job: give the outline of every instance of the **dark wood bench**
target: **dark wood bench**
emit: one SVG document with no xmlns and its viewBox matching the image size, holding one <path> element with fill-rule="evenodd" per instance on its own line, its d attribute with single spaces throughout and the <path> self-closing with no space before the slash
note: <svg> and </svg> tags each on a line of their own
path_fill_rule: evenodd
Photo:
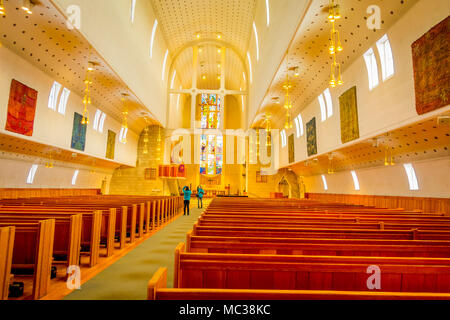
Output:
<svg viewBox="0 0 450 320">
<path fill-rule="evenodd" d="M 182 301 L 201 300 L 232 300 L 236 301 L 255 300 L 261 301 L 272 300 L 450 300 L 450 294 L 446 293 L 417 293 L 395 292 L 378 292 L 356 291 L 331 291 L 309 290 L 278 290 L 238 289 L 209 289 L 191 288 L 187 289 L 181 288 L 167 288 L 167 268 L 160 268 L 153 276 L 148 283 L 147 300 L 178 300 Z"/>
<path fill-rule="evenodd" d="M 18 270 L 32 270 L 33 274 L 33 282 L 32 299 L 39 299 L 47 294 L 49 288 L 51 272 L 53 247 L 55 224 L 55 219 L 41 220 L 37 223 L 0 223 L 0 228 L 15 226 L 13 253 L 11 269 L 13 274 Z"/>
</svg>

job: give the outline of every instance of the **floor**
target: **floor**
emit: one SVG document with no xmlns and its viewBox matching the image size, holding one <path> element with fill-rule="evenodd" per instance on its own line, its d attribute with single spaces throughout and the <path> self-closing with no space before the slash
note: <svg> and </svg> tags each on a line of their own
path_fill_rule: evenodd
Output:
<svg viewBox="0 0 450 320">
<path fill-rule="evenodd" d="M 161 267 L 168 267 L 168 287 L 173 287 L 174 255 L 175 247 L 181 242 L 186 242 L 186 233 L 192 229 L 194 224 L 205 209 L 197 209 L 197 199 L 193 199 L 192 203 L 191 211 L 189 216 L 182 216 L 171 223 L 142 243 L 123 257 L 107 268 L 82 285 L 80 290 L 75 290 L 64 298 L 64 300 L 145 300 L 147 296 L 147 283 L 155 272 Z M 204 200 L 204 208 L 209 204 L 209 200 Z"/>
</svg>

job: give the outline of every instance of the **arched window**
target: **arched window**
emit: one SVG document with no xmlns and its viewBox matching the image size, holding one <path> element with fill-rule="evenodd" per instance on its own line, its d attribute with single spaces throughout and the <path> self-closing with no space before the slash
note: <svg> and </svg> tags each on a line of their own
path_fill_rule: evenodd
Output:
<svg viewBox="0 0 450 320">
<path fill-rule="evenodd" d="M 369 90 L 372 90 L 379 85 L 378 68 L 376 59 L 374 51 L 371 47 L 364 55 L 364 57 L 368 73 L 369 83 Z"/>
<path fill-rule="evenodd" d="M 52 86 L 51 91 L 49 96 L 48 107 L 49 108 L 55 111 L 56 111 L 57 102 L 59 94 L 60 91 L 62 87 L 59 83 L 55 81 Z"/>
<path fill-rule="evenodd" d="M 301 114 L 300 114 L 293 120 L 295 121 L 297 136 L 297 138 L 299 138 L 304 135 L 303 120 Z"/>
<path fill-rule="evenodd" d="M 353 179 L 354 185 L 354 189 L 355 191 L 359 191 L 360 190 L 360 186 L 358 178 L 356 173 L 353 169 L 351 172 L 351 174 Z"/>
<path fill-rule="evenodd" d="M 419 187 L 417 178 L 414 167 L 413 166 L 411 163 L 407 163 L 409 164 L 404 164 L 404 167 L 408 178 L 409 186 L 409 187 L 411 191 L 415 191 L 419 190 Z"/>
<path fill-rule="evenodd" d="M 68 100 L 70 93 L 71 93 L 69 89 L 65 88 L 64 88 L 62 92 L 58 108 L 58 111 L 59 113 L 64 115 L 66 111 L 66 108 Z"/>
<path fill-rule="evenodd" d="M 394 75 L 394 63 L 392 51 L 390 43 L 388 38 L 386 34 L 378 41 L 377 42 L 377 46 L 381 62 L 382 76 L 383 82 L 387 80 Z"/>
<path fill-rule="evenodd" d="M 328 189 L 327 181 L 325 175 L 321 175 L 322 180 L 323 184 L 323 187 L 326 192 Z"/>
</svg>

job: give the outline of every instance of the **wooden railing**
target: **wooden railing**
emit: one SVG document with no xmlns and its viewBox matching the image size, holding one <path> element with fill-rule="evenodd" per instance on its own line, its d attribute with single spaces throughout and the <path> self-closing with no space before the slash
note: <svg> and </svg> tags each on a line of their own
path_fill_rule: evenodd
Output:
<svg viewBox="0 0 450 320">
<path fill-rule="evenodd" d="M 379 208 L 390 208 L 388 209 L 403 208 L 406 210 L 412 210 L 417 209 L 421 210 L 425 213 L 443 213 L 450 214 L 450 198 L 438 198 L 416 197 L 392 196 L 361 195 L 335 194 L 307 193 L 306 198 L 323 202 L 328 202 L 372 206 Z"/>
<path fill-rule="evenodd" d="M 0 188 L 0 199 L 8 199 L 31 198 L 54 197 L 77 196 L 88 196 L 99 195 L 102 191 L 99 189 L 66 189 L 34 188 Z"/>
</svg>

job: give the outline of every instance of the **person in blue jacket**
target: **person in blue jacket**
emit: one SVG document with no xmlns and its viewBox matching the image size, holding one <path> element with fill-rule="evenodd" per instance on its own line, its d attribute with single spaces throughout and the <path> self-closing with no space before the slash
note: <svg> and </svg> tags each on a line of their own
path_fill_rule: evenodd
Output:
<svg viewBox="0 0 450 320">
<path fill-rule="evenodd" d="M 202 202 L 204 194 L 204 191 L 200 185 L 197 189 L 198 205 L 198 209 L 203 208 L 203 202 Z"/>
<path fill-rule="evenodd" d="M 190 213 L 190 206 L 191 194 L 192 192 L 187 185 L 183 188 L 184 198 L 184 215 L 189 215 Z"/>
</svg>

